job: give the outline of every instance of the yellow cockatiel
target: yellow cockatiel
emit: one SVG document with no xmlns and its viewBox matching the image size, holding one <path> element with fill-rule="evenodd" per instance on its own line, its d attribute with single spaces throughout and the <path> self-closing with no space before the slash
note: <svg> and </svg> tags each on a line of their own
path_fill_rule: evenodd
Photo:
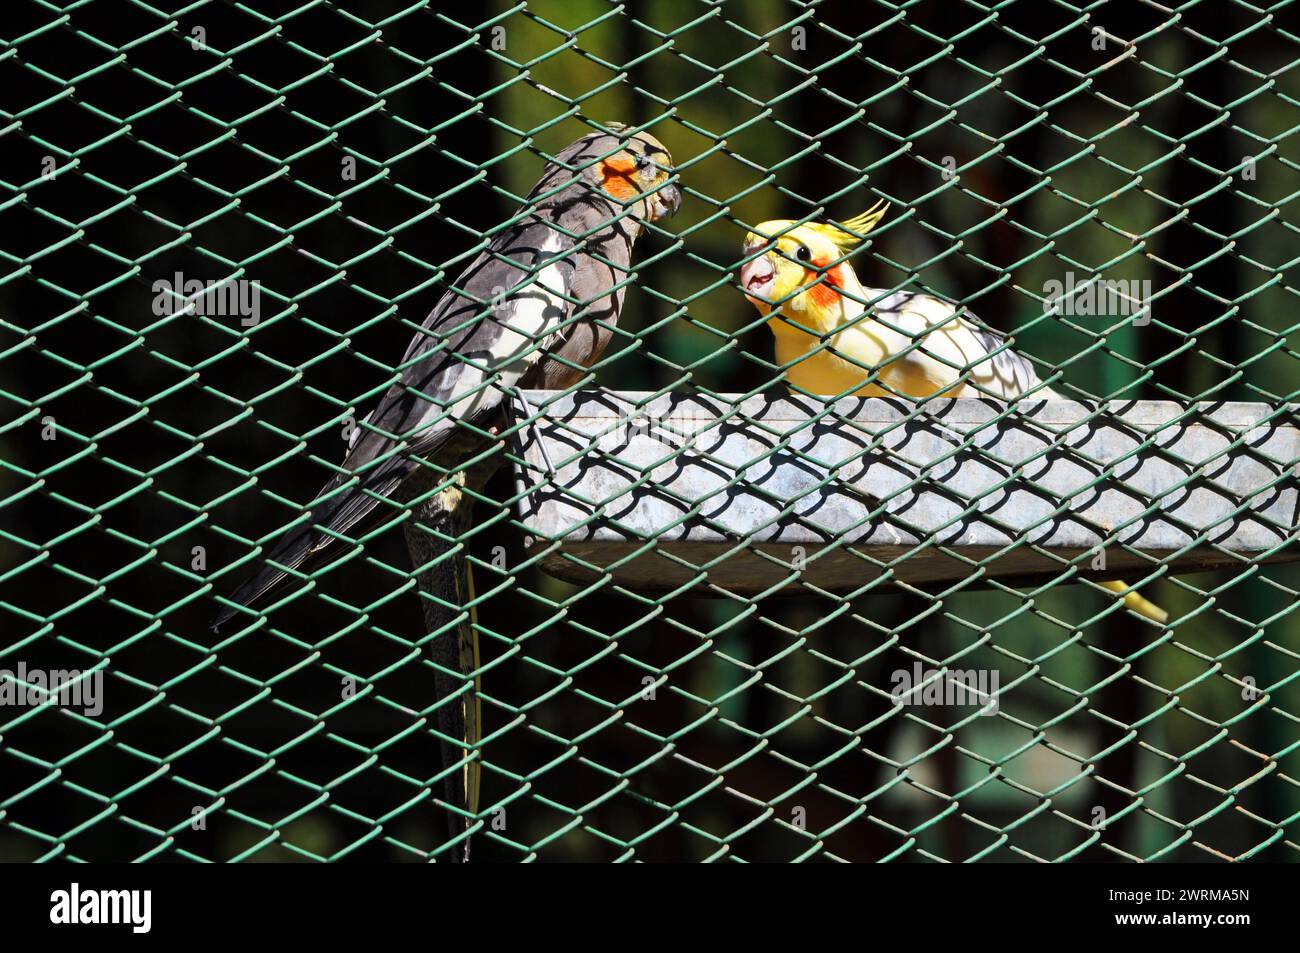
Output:
<svg viewBox="0 0 1300 953">
<path fill-rule="evenodd" d="M 884 202 L 840 225 L 775 220 L 762 223 L 746 236 L 740 277 L 745 296 L 766 317 L 776 340 L 776 357 L 792 386 L 820 396 L 990 397 L 1011 401 L 1028 394 L 1043 400 L 1060 396 L 1041 383 L 1030 362 L 1010 349 L 1004 334 L 975 325 L 960 306 L 923 293 L 864 288 L 845 258 L 883 218 L 888 207 Z M 1168 614 L 1135 592 L 1124 595 L 1126 607 L 1163 625 Z M 1120 581 L 1100 583 L 1119 595 L 1130 587 Z"/>
</svg>

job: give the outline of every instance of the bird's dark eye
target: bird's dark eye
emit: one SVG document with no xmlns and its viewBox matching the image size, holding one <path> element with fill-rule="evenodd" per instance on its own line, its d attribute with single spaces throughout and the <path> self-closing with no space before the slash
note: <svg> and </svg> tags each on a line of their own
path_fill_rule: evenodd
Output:
<svg viewBox="0 0 1300 953">
<path fill-rule="evenodd" d="M 635 154 L 635 164 L 637 169 L 640 170 L 645 169 L 649 164 L 650 159 L 644 154 Z"/>
<path fill-rule="evenodd" d="M 800 261 L 807 262 L 811 260 L 811 253 L 808 247 L 801 244 L 796 251 L 796 258 Z"/>
</svg>

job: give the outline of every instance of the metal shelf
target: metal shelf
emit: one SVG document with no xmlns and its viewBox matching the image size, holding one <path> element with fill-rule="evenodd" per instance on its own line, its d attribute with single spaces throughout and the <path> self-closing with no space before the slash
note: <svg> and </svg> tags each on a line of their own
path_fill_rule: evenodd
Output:
<svg viewBox="0 0 1300 953">
<path fill-rule="evenodd" d="M 848 399 L 829 405 L 808 399 L 593 391 L 530 391 L 514 401 L 519 518 L 546 572 L 573 582 L 588 581 L 606 572 L 627 588 L 656 593 L 692 583 L 744 594 L 804 583 L 834 591 L 852 591 L 887 572 L 891 580 L 926 584 L 978 577 L 1028 580 L 1058 576 L 1073 564 L 1095 579 L 1164 567 L 1173 573 L 1294 559 L 1300 431 L 1294 406 L 1222 402 L 1185 405 L 1161 401 L 1123 401 L 1099 406 L 1069 400 L 1023 401 L 1015 407 L 982 399 L 939 399 L 920 405 L 880 398 Z"/>
</svg>

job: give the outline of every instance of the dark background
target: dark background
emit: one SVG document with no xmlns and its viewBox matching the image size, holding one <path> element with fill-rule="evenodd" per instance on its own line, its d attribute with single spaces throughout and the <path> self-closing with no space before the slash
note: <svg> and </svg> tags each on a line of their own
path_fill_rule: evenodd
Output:
<svg viewBox="0 0 1300 953">
<path fill-rule="evenodd" d="M 1295 394 L 1296 143 L 1299 45 L 1289 4 L 1266 16 L 1242 4 L 1201 4 L 1171 19 L 1150 4 L 1110 3 L 1085 16 L 1064 5 L 1019 2 L 988 13 L 976 4 L 603 2 L 450 5 L 257 3 L 257 15 L 218 3 L 174 18 L 106 0 L 69 10 L 24 1 L 5 6 L 0 42 L 0 667 L 106 668 L 107 710 L 95 720 L 55 710 L 0 711 L 0 859 L 425 859 L 446 829 L 428 782 L 439 768 L 427 717 L 432 676 L 413 644 L 423 632 L 400 533 L 377 536 L 367 553 L 249 631 L 208 631 L 216 602 L 244 573 L 235 563 L 300 512 L 342 457 L 344 425 L 367 412 L 411 336 L 484 231 L 509 216 L 549 155 L 587 130 L 581 118 L 648 123 L 674 154 L 688 198 L 669 227 L 685 244 L 641 269 L 598 383 L 621 389 L 776 390 L 769 336 L 732 284 L 743 231 L 768 217 L 852 216 L 882 196 L 895 207 L 855 266 L 869 285 L 919 285 L 965 302 L 1077 396 L 1289 401 Z M 482 507 L 474 540 L 484 653 L 484 811 L 505 805 L 506 829 L 476 839 L 481 860 L 908 859 L 1294 859 L 1297 772 L 1295 570 L 1282 566 L 1152 581 L 1143 591 L 1173 612 L 1172 629 L 1151 629 L 1087 586 L 1056 587 L 1032 601 L 998 588 L 927 597 L 648 600 L 610 585 L 572 587 L 528 567 L 510 510 Z M 968 710 L 890 713 L 891 671 L 956 656 L 1014 681 L 1001 718 L 967 720 Z M 1154 322 L 1044 316 L 1043 285 L 1068 273 L 1152 281 Z M 152 282 L 175 275 L 260 282 L 262 319 L 251 332 L 229 318 L 154 314 Z M 1278 687 L 1263 704 L 1244 703 L 1235 681 Z M 635 701 L 644 677 L 663 675 L 654 703 Z M 486 493 L 505 500 L 514 490 L 504 470 Z M 670 244 L 654 235 L 638 251 L 648 259 Z M 1112 824 L 1090 829 L 1099 806 Z"/>
</svg>

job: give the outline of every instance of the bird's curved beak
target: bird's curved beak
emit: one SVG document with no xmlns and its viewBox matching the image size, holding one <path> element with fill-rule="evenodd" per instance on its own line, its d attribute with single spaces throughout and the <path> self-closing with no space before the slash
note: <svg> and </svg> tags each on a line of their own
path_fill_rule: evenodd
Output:
<svg viewBox="0 0 1300 953">
<path fill-rule="evenodd" d="M 776 269 L 770 252 L 750 261 L 740 268 L 740 283 L 747 298 L 753 303 L 766 305 L 771 303 L 771 293 L 774 288 Z"/>
<path fill-rule="evenodd" d="M 650 202 L 650 220 L 657 221 L 668 218 L 675 214 L 680 207 L 682 197 L 680 187 L 674 183 L 670 183 L 655 193 Z"/>
</svg>

